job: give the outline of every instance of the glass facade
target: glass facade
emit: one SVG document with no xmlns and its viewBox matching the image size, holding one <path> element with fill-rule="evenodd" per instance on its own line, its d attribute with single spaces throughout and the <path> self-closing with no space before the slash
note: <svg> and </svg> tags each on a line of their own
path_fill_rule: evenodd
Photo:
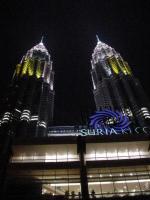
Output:
<svg viewBox="0 0 150 200">
<path fill-rule="evenodd" d="M 86 175 L 88 186 L 89 198 L 117 197 L 143 195 L 150 195 L 150 166 L 142 164 L 142 162 L 138 159 L 147 159 L 150 157 L 149 148 L 149 141 L 132 141 L 128 142 L 121 142 L 99 143 L 86 143 L 86 150 L 83 157 L 86 168 L 86 172 L 84 175 L 81 173 L 82 163 L 79 148 L 83 145 L 73 144 L 27 145 L 14 145 L 13 150 L 12 165 L 18 166 L 18 170 L 13 169 L 9 171 L 8 181 L 11 185 L 15 184 L 17 188 L 20 184 L 24 187 L 30 183 L 32 185 L 38 184 L 37 194 L 46 195 L 53 197 L 60 196 L 64 196 L 69 199 L 78 199 L 82 198 L 82 192 L 81 188 L 82 180 Z M 139 164 L 131 164 L 129 162 L 135 160 L 139 162 Z M 125 160 L 128 162 L 126 166 L 121 161 Z M 112 165 L 113 161 L 117 162 L 116 166 Z M 26 170 L 25 169 L 28 164 L 31 166 Z M 34 197 L 35 188 L 32 192 Z M 105 162 L 105 167 L 103 166 L 102 162 Z M 23 166 L 22 170 L 19 166 Z M 48 167 L 41 167 L 46 165 Z"/>
<path fill-rule="evenodd" d="M 131 167 L 123 167 L 101 168 L 88 168 L 88 175 L 87 173 L 88 181 L 89 198 L 111 197 L 118 196 L 118 197 L 129 196 L 142 195 L 142 194 L 146 195 L 150 195 L 150 166 L 137 166 Z M 51 169 L 47 170 L 21 170 L 13 171 L 13 175 L 10 172 L 8 180 L 9 184 L 13 181 L 14 181 L 13 177 L 15 175 L 15 185 L 25 185 L 30 183 L 33 184 L 37 183 L 40 184 L 40 188 L 38 192 L 42 195 L 46 195 L 55 196 L 64 195 L 70 199 L 75 198 L 75 199 L 81 197 L 81 193 L 80 174 L 79 169 Z"/>
<path fill-rule="evenodd" d="M 51 170 L 52 174 L 52 176 L 48 178 L 52 179 L 46 184 L 43 184 L 42 187 L 42 193 L 44 194 L 48 194 L 52 193 L 54 195 L 65 195 L 72 196 L 73 193 L 77 198 L 80 195 L 81 191 L 80 183 L 80 179 L 79 170 L 71 169 L 69 170 Z"/>
<path fill-rule="evenodd" d="M 14 152 L 11 162 L 16 163 L 25 162 L 23 163 L 38 162 L 66 162 L 75 161 L 79 161 L 79 157 L 77 154 L 77 145 L 75 144 L 65 144 L 63 145 L 33 145 L 29 146 L 25 145 L 16 145 L 13 150 Z"/>
<path fill-rule="evenodd" d="M 86 159 L 87 161 L 98 160 L 115 160 L 130 159 L 149 158 L 150 156 L 150 154 L 148 150 L 149 144 L 149 142 L 147 141 L 141 141 L 137 142 L 123 142 L 105 143 L 93 143 L 87 144 L 86 153 Z"/>
<path fill-rule="evenodd" d="M 41 195 L 58 196 L 64 195 L 69 198 L 73 197 L 77 198 L 81 197 L 80 175 L 79 169 L 53 169 L 55 170 L 49 169 L 51 170 L 18 170 L 13 172 L 13 176 L 10 172 L 9 176 L 8 181 L 10 184 L 13 180 L 14 181 L 13 177 L 15 173 L 15 181 L 16 187 L 20 185 L 24 185 L 24 186 L 30 182 L 30 184 L 34 184 L 36 183 L 40 186 L 38 191 Z"/>
<path fill-rule="evenodd" d="M 22 162 L 62 162 L 75 161 L 79 161 L 79 157 L 77 153 L 77 145 L 75 144 L 63 144 L 57 145 L 59 144 L 51 145 L 34 145 L 30 146 L 24 145 L 16 145 L 13 150 L 13 154 L 12 161 L 13 163 Z M 88 161 L 109 160 L 135 159 L 144 158 L 150 158 L 149 147 L 149 142 L 147 141 L 137 141 L 135 142 L 124 142 L 102 143 L 90 143 L 86 144 L 86 149 L 85 160 Z"/>
<path fill-rule="evenodd" d="M 137 166 L 133 167 L 126 167 L 106 168 L 102 168 L 88 169 L 88 180 L 89 192 L 92 199 L 92 194 L 94 190 L 94 195 L 97 197 L 106 197 L 121 196 L 119 197 L 126 196 L 131 196 L 145 194 L 149 195 L 150 193 L 150 167 L 148 166 Z"/>
</svg>

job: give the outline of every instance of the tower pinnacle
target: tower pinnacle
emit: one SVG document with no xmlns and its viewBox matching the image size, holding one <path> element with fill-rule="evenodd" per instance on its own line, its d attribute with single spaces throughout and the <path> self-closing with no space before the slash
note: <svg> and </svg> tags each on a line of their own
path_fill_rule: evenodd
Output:
<svg viewBox="0 0 150 200">
<path fill-rule="evenodd" d="M 43 43 L 44 36 L 42 36 L 41 39 L 40 43 Z"/>
<path fill-rule="evenodd" d="M 34 46 L 29 50 L 28 51 L 26 55 L 26 57 L 32 57 L 32 56 L 36 57 L 37 55 L 38 59 L 43 59 L 41 60 L 45 59 L 49 61 L 50 61 L 50 55 L 47 49 L 43 43 L 43 37 L 44 39 L 43 35 L 39 43 Z M 41 52 L 41 54 L 38 53 Z"/>
<path fill-rule="evenodd" d="M 96 34 L 97 43 L 100 42 L 98 35 Z"/>
</svg>

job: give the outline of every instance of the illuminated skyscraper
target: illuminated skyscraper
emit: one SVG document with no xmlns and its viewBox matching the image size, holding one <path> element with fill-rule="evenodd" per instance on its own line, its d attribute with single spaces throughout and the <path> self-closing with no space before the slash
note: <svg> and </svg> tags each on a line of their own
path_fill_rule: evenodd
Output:
<svg viewBox="0 0 150 200">
<path fill-rule="evenodd" d="M 26 55 L 22 58 L 21 62 L 17 65 L 13 77 L 12 82 L 10 86 L 9 91 L 7 98 L 5 98 L 5 102 L 3 108 L 4 110 L 2 114 L 1 123 L 1 128 L 5 135 L 6 130 L 5 129 L 13 131 L 18 136 L 43 136 L 46 132 L 47 128 L 52 122 L 53 117 L 54 101 L 54 90 L 53 86 L 54 82 L 54 73 L 52 69 L 52 62 L 49 54 L 41 39 L 41 42 L 29 50 L 27 51 Z"/>
<path fill-rule="evenodd" d="M 2 118 L 0 136 L 0 199 L 5 200 L 28 200 L 32 199 L 41 200 L 65 200 L 74 199 L 81 200 L 100 199 L 117 200 L 121 199 L 128 200 L 139 199 L 146 200 L 150 200 L 150 162 L 149 141 L 149 131 L 148 127 L 137 127 L 141 130 L 145 128 L 148 132 L 144 132 L 140 134 L 137 132 L 126 134 L 126 132 L 118 132 L 110 134 L 101 132 L 100 129 L 94 130 L 86 125 L 74 126 L 50 126 L 52 121 L 54 92 L 53 87 L 53 80 L 54 74 L 52 70 L 52 64 L 48 53 L 42 42 L 29 50 L 15 70 L 8 98 L 5 103 L 4 110 Z M 112 113 L 117 110 L 130 118 L 134 123 L 139 122 L 142 126 L 150 117 L 148 109 L 148 102 L 142 89 L 139 83 L 134 77 L 130 69 L 127 64 L 115 50 L 99 41 L 94 51 L 92 61 L 92 74 L 95 98 L 97 110 L 102 110 L 107 109 Z"/>
<path fill-rule="evenodd" d="M 134 76 L 127 62 L 123 59 L 119 53 L 115 51 L 115 49 L 100 41 L 97 36 L 97 44 L 92 55 L 92 61 L 91 59 L 92 68 L 91 72 L 94 90 L 93 91 L 97 110 L 109 109 L 113 111 L 119 111 L 128 116 L 134 124 L 138 124 L 139 126 L 143 126 L 147 124 L 150 119 L 150 114 L 149 110 L 150 106 L 148 100 L 140 83 Z"/>
</svg>

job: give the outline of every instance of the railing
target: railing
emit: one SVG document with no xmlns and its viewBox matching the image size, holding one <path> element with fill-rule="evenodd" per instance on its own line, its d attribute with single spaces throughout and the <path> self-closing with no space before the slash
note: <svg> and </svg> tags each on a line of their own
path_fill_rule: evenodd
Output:
<svg viewBox="0 0 150 200">
<path fill-rule="evenodd" d="M 108 193 L 94 194 L 89 194 L 89 198 L 91 199 L 95 199 L 94 198 L 96 199 L 99 198 L 97 199 L 102 198 L 105 197 L 103 198 L 117 197 L 115 198 L 120 197 L 127 197 L 131 196 L 146 195 L 150 195 L 150 190 L 146 191 L 141 191 L 129 192 L 131 191 L 127 192 L 123 192 L 113 193 Z"/>
<path fill-rule="evenodd" d="M 138 192 L 131 192 L 115 193 L 110 193 L 104 194 L 106 193 L 100 194 L 94 194 L 94 195 L 90 193 L 89 195 L 89 199 L 96 199 L 107 198 L 120 199 L 120 197 L 124 197 L 124 199 L 130 199 L 130 197 L 137 196 L 138 198 L 138 200 L 145 200 L 149 199 L 150 191 L 146 191 L 142 192 L 136 191 Z M 32 199 L 30 198 L 34 199 L 53 200 L 74 200 L 74 199 L 78 200 L 82 200 L 82 196 L 76 195 L 75 196 L 69 195 L 68 196 L 62 195 L 52 195 L 48 194 L 40 195 L 31 195 L 33 194 L 27 195 L 28 194 L 24 195 L 9 195 L 8 193 L 7 198 L 10 199 Z"/>
</svg>

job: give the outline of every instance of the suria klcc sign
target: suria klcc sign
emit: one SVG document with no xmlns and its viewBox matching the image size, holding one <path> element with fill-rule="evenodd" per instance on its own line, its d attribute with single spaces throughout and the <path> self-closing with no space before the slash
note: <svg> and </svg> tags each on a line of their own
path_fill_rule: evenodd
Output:
<svg viewBox="0 0 150 200">
<path fill-rule="evenodd" d="M 79 127 L 74 129 L 70 128 L 65 129 L 64 127 L 60 127 L 59 130 L 55 130 L 49 131 L 48 136 L 94 136 L 98 135 L 101 136 L 118 135 L 123 134 L 121 135 L 130 134 L 138 135 L 141 134 L 150 134 L 150 127 L 140 127 L 136 126 L 136 127 L 131 124 L 132 122 L 127 115 L 123 114 L 122 112 L 105 109 L 105 110 L 100 111 L 96 111 L 94 115 L 92 115 L 89 119 L 89 124 L 88 128 L 83 128 Z"/>
<path fill-rule="evenodd" d="M 118 111 L 114 111 L 116 112 L 106 109 L 102 111 L 96 111 L 95 114 L 90 117 L 90 120 L 89 129 L 83 129 L 79 130 L 80 135 L 84 136 L 95 135 L 111 135 L 128 134 L 135 133 L 139 134 L 140 133 L 144 133 L 148 134 L 150 131 L 150 129 L 147 127 L 135 127 L 134 130 L 130 128 L 131 122 L 128 116 Z"/>
</svg>

